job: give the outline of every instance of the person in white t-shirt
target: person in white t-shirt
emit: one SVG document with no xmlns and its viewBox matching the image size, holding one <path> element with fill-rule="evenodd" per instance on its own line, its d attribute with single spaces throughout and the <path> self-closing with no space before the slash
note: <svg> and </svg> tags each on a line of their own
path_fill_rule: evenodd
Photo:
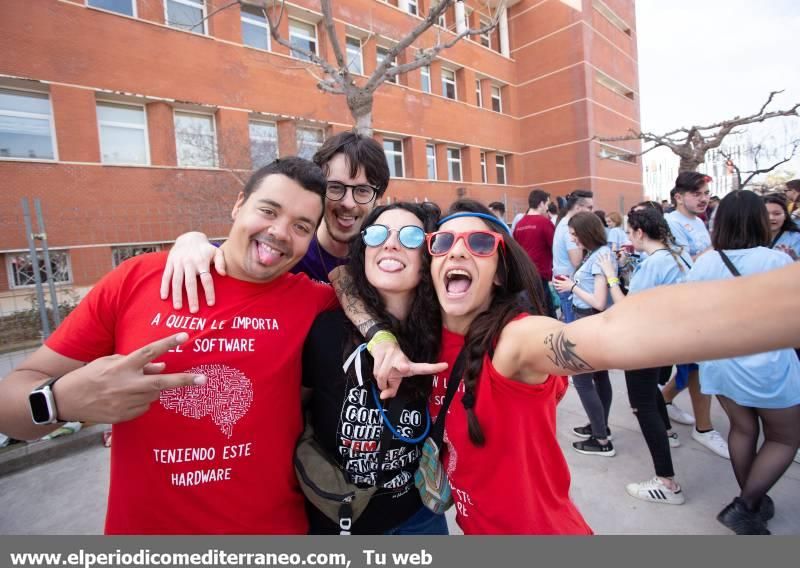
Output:
<svg viewBox="0 0 800 568">
<path fill-rule="evenodd" d="M 711 237 L 700 215 L 706 212 L 710 199 L 710 192 L 708 184 L 713 178 L 698 172 L 689 171 L 678 174 L 671 196 L 675 204 L 675 210 L 665 215 L 676 244 L 691 255 L 693 262 L 702 254 L 711 248 Z M 699 370 L 697 364 L 689 364 L 688 369 L 688 380 L 684 385 L 682 379 L 687 366 L 678 366 L 678 374 L 666 384 L 662 391 L 670 419 L 676 422 L 696 425 L 691 434 L 694 440 L 721 457 L 729 459 L 728 446 L 724 439 L 714 428 L 711 421 L 711 397 L 703 394 L 700 389 Z M 686 385 L 690 393 L 694 416 L 678 408 L 673 401 Z"/>
</svg>

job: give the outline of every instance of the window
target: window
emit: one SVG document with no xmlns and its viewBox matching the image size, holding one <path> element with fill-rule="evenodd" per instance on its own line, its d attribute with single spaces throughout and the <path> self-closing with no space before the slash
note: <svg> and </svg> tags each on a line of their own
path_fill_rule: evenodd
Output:
<svg viewBox="0 0 800 568">
<path fill-rule="evenodd" d="M 418 0 L 407 0 L 407 7 L 408 13 L 412 14 L 413 15 L 418 15 Z"/>
<path fill-rule="evenodd" d="M 123 262 L 138 255 L 160 251 L 161 247 L 158 245 L 147 245 L 143 246 L 132 246 L 112 247 L 112 262 L 114 269 Z"/>
<path fill-rule="evenodd" d="M 600 0 L 594 0 L 593 3 L 594 8 L 610 22 L 614 26 L 628 35 L 631 35 L 631 27 L 621 18 Z"/>
<path fill-rule="evenodd" d="M 478 107 L 483 107 L 482 100 L 481 81 L 477 79 L 475 83 L 476 103 Z"/>
<path fill-rule="evenodd" d="M 431 83 L 430 74 L 431 70 L 430 66 L 424 66 L 420 68 L 421 76 L 421 85 L 422 91 L 427 93 L 431 93 Z"/>
<path fill-rule="evenodd" d="M 389 167 L 391 177 L 400 178 L 404 177 L 404 161 L 402 141 L 396 140 L 384 139 L 383 146 L 386 157 Z"/>
<path fill-rule="evenodd" d="M 457 98 L 456 83 L 456 76 L 454 71 L 447 69 L 442 69 L 442 94 L 447 98 L 455 100 Z"/>
<path fill-rule="evenodd" d="M 491 49 L 491 29 L 480 34 L 479 39 L 480 42 L 483 46 Z M 484 17 L 480 17 L 479 22 L 480 27 L 482 28 L 491 24 L 491 20 Z"/>
<path fill-rule="evenodd" d="M 315 55 L 317 54 L 317 38 L 316 27 L 317 26 L 289 18 L 289 30 L 290 42 L 293 47 Z M 296 58 L 308 61 L 312 58 L 304 53 L 292 49 L 291 55 Z"/>
<path fill-rule="evenodd" d="M 297 155 L 310 161 L 324 141 L 324 134 L 321 129 L 309 128 L 297 128 L 296 132 L 297 146 Z"/>
<path fill-rule="evenodd" d="M 480 152 L 480 156 L 481 174 L 482 183 L 487 183 L 487 173 L 486 152 Z"/>
<path fill-rule="evenodd" d="M 0 158 L 6 158 L 55 159 L 54 145 L 52 132 L 51 109 L 48 95 L 37 93 L 0 89 Z"/>
<path fill-rule="evenodd" d="M 439 26 L 446 29 L 447 28 L 446 17 L 446 12 L 445 10 L 438 18 L 438 23 L 437 21 L 438 26 Z"/>
<path fill-rule="evenodd" d="M 209 115 L 181 112 L 175 112 L 174 118 L 178 165 L 184 167 L 192 166 L 199 167 L 216 167 L 216 146 L 214 122 L 213 117 Z"/>
<path fill-rule="evenodd" d="M 252 167 L 254 170 L 262 167 L 274 161 L 278 156 L 278 138 L 277 125 L 273 123 L 251 120 L 249 124 L 250 143 Z"/>
<path fill-rule="evenodd" d="M 492 110 L 499 113 L 502 112 L 502 101 L 501 88 L 493 85 L 491 88 Z"/>
<path fill-rule="evenodd" d="M 363 60 L 361 39 L 348 37 L 346 39 L 346 57 L 348 70 L 352 73 L 363 75 Z"/>
<path fill-rule="evenodd" d="M 270 35 L 266 18 L 262 10 L 253 6 L 241 5 L 241 18 L 242 40 L 244 44 L 253 47 L 264 50 L 270 50 Z"/>
<path fill-rule="evenodd" d="M 390 49 L 382 46 L 378 46 L 376 51 L 377 57 L 377 66 L 381 65 L 388 56 Z M 398 78 L 396 74 L 387 80 L 396 84 L 398 83 Z M 396 60 L 393 58 L 391 61 L 391 65 L 396 65 Z"/>
<path fill-rule="evenodd" d="M 426 151 L 427 175 L 428 179 L 437 180 L 437 175 L 436 154 L 435 145 L 431 144 L 426 144 Z"/>
<path fill-rule="evenodd" d="M 173 27 L 197 33 L 206 34 L 205 13 L 205 4 L 204 0 L 166 0 L 165 6 L 166 14 L 166 21 L 167 25 Z"/>
<path fill-rule="evenodd" d="M 7 269 L 9 276 L 9 283 L 11 288 L 31 287 L 35 285 L 35 269 L 29 252 L 6 254 Z M 54 283 L 68 283 L 72 281 L 68 250 L 49 250 L 50 267 Z M 42 283 L 47 282 L 47 275 L 43 252 L 37 249 L 38 270 Z"/>
<path fill-rule="evenodd" d="M 496 155 L 496 162 L 497 184 L 506 184 L 506 163 L 505 156 L 500 155 Z"/>
<path fill-rule="evenodd" d="M 634 98 L 634 91 L 620 82 L 599 71 L 596 71 L 596 79 L 598 83 L 618 94 L 633 100 Z"/>
<path fill-rule="evenodd" d="M 619 148 L 604 144 L 600 144 L 599 157 L 603 158 L 635 164 L 637 163 L 637 156 L 633 155 L 629 151 L 622 148 Z"/>
<path fill-rule="evenodd" d="M 461 152 L 459 148 L 448 148 L 447 152 L 449 181 L 461 181 Z"/>
<path fill-rule="evenodd" d="M 105 102 L 97 102 L 97 110 L 101 155 L 101 162 L 109 164 L 149 164 L 146 118 L 144 107 Z"/>
<path fill-rule="evenodd" d="M 90 6 L 130 16 L 135 16 L 135 4 L 134 0 L 88 0 L 87 4 Z"/>
</svg>

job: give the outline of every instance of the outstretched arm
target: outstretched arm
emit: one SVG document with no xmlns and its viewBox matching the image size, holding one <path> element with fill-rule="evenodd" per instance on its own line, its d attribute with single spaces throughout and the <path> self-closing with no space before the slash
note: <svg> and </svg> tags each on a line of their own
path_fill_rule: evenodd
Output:
<svg viewBox="0 0 800 568">
<path fill-rule="evenodd" d="M 206 235 L 199 232 L 188 232 L 179 236 L 169 253 L 162 279 L 160 293 L 161 299 L 167 299 L 172 293 L 173 307 L 177 310 L 182 308 L 183 289 L 185 285 L 188 305 L 191 313 L 196 313 L 199 309 L 197 282 L 198 275 L 205 294 L 207 305 L 213 306 L 215 302 L 215 295 L 213 279 L 210 273 L 210 267 L 212 260 L 218 274 L 226 275 L 224 255 L 221 248 L 216 247 L 210 243 Z"/>
<path fill-rule="evenodd" d="M 525 382 L 541 382 L 549 374 L 571 374 L 599 369 L 635 369 L 737 356 L 800 345 L 800 321 L 794 317 L 800 307 L 800 263 L 758 275 L 720 281 L 679 284 L 655 288 L 629 297 L 605 312 L 566 325 L 547 318 L 531 317 L 510 323 L 503 331 L 495 355 L 495 365 L 501 373 Z M 763 311 L 764 290 L 770 290 L 772 317 L 765 317 Z"/>
</svg>

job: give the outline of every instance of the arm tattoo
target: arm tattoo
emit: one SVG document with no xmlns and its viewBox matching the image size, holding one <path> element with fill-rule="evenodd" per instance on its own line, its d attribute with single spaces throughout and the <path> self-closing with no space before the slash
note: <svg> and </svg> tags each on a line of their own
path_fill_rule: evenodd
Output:
<svg viewBox="0 0 800 568">
<path fill-rule="evenodd" d="M 361 335 L 366 337 L 366 335 L 370 328 L 380 322 L 372 318 L 356 326 L 358 330 Z"/>
<path fill-rule="evenodd" d="M 564 331 L 560 331 L 556 334 L 549 334 L 545 339 L 545 344 L 552 353 L 548 355 L 548 359 L 556 365 L 561 368 L 577 372 L 589 372 L 594 370 L 592 366 L 575 353 L 575 344 L 565 337 Z"/>
</svg>

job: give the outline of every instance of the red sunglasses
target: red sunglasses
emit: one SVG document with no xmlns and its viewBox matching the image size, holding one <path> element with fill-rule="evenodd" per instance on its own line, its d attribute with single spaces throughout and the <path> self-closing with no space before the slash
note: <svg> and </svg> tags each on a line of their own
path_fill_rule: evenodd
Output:
<svg viewBox="0 0 800 568">
<path fill-rule="evenodd" d="M 502 244 L 505 248 L 503 236 L 497 232 L 489 231 L 471 231 L 465 232 L 443 231 L 439 231 L 427 234 L 428 251 L 433 256 L 441 256 L 447 254 L 453 247 L 458 240 L 462 239 L 470 253 L 476 256 L 483 257 L 487 257 L 492 255 L 497 251 L 498 245 Z"/>
</svg>

